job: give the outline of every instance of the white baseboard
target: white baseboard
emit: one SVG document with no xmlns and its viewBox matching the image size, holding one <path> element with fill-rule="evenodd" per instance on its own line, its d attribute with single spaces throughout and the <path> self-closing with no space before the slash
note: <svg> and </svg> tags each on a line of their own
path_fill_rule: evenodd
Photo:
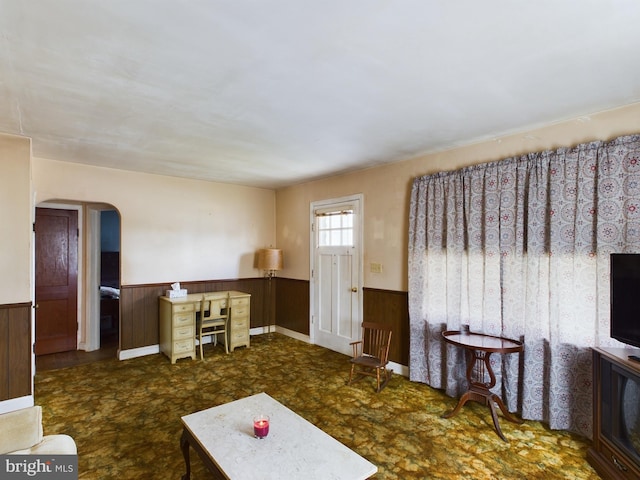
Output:
<svg viewBox="0 0 640 480">
<path fill-rule="evenodd" d="M 147 355 L 156 354 L 160 352 L 159 345 L 152 345 L 148 346 L 132 349 L 118 351 L 118 360 L 125 360 L 143 356 Z"/>
<path fill-rule="evenodd" d="M 0 402 L 0 414 L 9 412 L 21 409 L 30 407 L 34 405 L 34 397 L 32 395 L 15 398 Z"/>
<path fill-rule="evenodd" d="M 282 327 L 276 327 L 276 332 L 310 344 L 310 339 L 309 335 L 302 334 Z M 395 373 L 403 376 L 408 378 L 409 374 L 409 370 L 407 366 L 395 363 L 396 362 L 389 362 L 388 367 Z"/>
<path fill-rule="evenodd" d="M 309 335 L 301 334 L 301 333 L 290 330 L 283 327 L 276 327 L 276 332 L 295 339 L 302 341 L 306 343 L 310 343 L 310 339 Z"/>
<path fill-rule="evenodd" d="M 394 362 L 389 362 L 388 366 L 393 372 L 408 378 L 409 374 L 409 371 L 408 366 L 401 365 Z"/>
<path fill-rule="evenodd" d="M 133 349 L 118 351 L 118 360 L 124 360 L 159 353 L 159 344 Z M 276 327 L 275 332 L 311 344 L 309 335 L 302 334 L 282 327 Z M 409 376 L 409 372 L 408 367 L 394 362 L 389 362 L 389 368 L 395 373 L 407 377 Z M 257 327 L 250 330 L 250 335 L 258 335 L 268 333 L 268 327 Z M 204 342 L 205 344 L 211 342 L 211 338 L 205 338 Z M 4 401 L 0 405 L 0 414 L 2 408 Z"/>
<path fill-rule="evenodd" d="M 276 327 L 275 325 L 273 325 L 269 326 L 255 327 L 250 329 L 250 335 L 259 335 L 268 333 L 272 332 L 276 332 L 280 330 L 280 327 Z"/>
</svg>

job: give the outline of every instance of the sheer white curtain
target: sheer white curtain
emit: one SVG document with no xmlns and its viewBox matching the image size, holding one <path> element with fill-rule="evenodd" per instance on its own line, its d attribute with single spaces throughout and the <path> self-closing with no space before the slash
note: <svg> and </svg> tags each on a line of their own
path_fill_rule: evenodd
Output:
<svg viewBox="0 0 640 480">
<path fill-rule="evenodd" d="M 493 391 L 501 395 L 510 411 L 519 413 L 526 419 L 546 421 L 553 429 L 566 429 L 591 437 L 592 393 L 591 346 L 620 345 L 609 337 L 609 254 L 613 252 L 640 252 L 640 134 L 606 142 L 595 142 L 550 152 L 544 152 L 414 179 L 411 197 L 409 251 L 410 379 L 444 389 L 449 395 L 458 396 L 466 389 L 464 353 L 442 341 L 441 332 L 468 325 L 471 331 L 524 340 L 524 355 L 491 356 L 498 383 Z"/>
</svg>

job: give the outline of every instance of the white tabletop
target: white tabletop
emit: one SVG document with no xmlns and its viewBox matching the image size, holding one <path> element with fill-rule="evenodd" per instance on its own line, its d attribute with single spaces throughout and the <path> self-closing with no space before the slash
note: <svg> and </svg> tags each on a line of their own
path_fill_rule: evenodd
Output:
<svg viewBox="0 0 640 480">
<path fill-rule="evenodd" d="M 289 479 L 322 480 L 339 479 L 350 480 L 365 479 L 377 473 L 377 467 L 265 393 L 261 393 L 182 417 L 183 424 L 209 453 L 212 460 L 229 479 Z M 261 413 L 270 416 L 270 427 L 268 436 L 263 439 L 255 438 L 253 432 L 253 416 Z"/>
</svg>

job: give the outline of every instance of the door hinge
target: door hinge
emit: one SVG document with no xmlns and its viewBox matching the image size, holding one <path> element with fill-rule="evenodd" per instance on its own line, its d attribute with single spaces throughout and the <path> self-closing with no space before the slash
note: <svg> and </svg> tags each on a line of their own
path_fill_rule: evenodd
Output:
<svg viewBox="0 0 640 480">
<path fill-rule="evenodd" d="M 36 224 L 34 221 L 33 226 L 33 232 L 37 231 L 36 230 Z"/>
</svg>

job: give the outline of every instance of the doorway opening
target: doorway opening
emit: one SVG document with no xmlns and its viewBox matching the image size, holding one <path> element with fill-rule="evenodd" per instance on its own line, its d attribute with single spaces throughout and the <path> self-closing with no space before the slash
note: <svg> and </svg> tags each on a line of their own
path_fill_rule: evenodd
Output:
<svg viewBox="0 0 640 480">
<path fill-rule="evenodd" d="M 119 341 L 120 307 L 120 218 L 117 210 L 101 210 L 100 215 L 100 336 L 100 349 L 117 349 Z"/>
<path fill-rule="evenodd" d="M 119 346 L 120 320 L 120 238 L 121 229 L 119 213 L 113 205 L 58 201 L 39 204 L 36 209 L 35 264 L 36 276 L 40 267 L 55 264 L 51 257 L 56 250 L 63 251 L 69 248 L 65 243 L 65 238 L 48 240 L 54 244 L 53 250 L 39 249 L 38 245 L 44 245 L 45 232 L 38 238 L 38 211 L 45 209 L 61 212 L 74 212 L 77 216 L 76 244 L 69 242 L 77 257 L 76 276 L 76 297 L 58 301 L 67 303 L 67 312 L 60 316 L 72 323 L 70 318 L 75 314 L 76 318 L 72 338 L 66 348 L 44 353 L 38 353 L 38 331 L 46 332 L 48 327 L 46 315 L 40 307 L 35 309 L 36 353 L 35 362 L 37 370 L 46 370 L 86 363 L 107 358 L 117 358 Z M 36 301 L 39 306 L 38 295 L 36 291 Z M 36 277 L 36 289 L 38 291 L 38 281 Z"/>
</svg>

